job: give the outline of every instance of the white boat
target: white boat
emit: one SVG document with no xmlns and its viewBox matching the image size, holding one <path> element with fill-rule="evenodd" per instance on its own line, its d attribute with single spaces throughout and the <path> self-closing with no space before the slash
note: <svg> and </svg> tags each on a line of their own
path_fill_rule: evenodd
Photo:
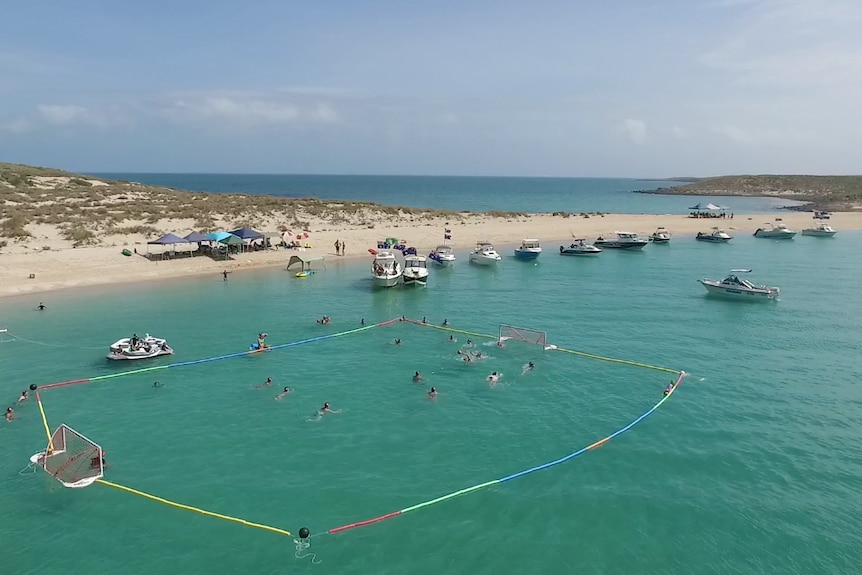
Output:
<svg viewBox="0 0 862 575">
<path fill-rule="evenodd" d="M 725 243 L 734 238 L 718 227 L 713 227 L 711 232 L 708 233 L 700 232 L 699 231 L 695 239 L 699 241 L 703 241 L 717 243 Z"/>
<path fill-rule="evenodd" d="M 649 238 L 653 243 L 669 243 L 671 239 L 671 234 L 667 229 L 663 227 L 659 227 Z"/>
<path fill-rule="evenodd" d="M 641 249 L 648 244 L 648 240 L 642 239 L 635 232 L 614 231 L 616 237 L 612 239 L 606 239 L 600 236 L 595 240 L 594 245 L 602 248 L 623 249 L 634 250 Z"/>
<path fill-rule="evenodd" d="M 765 224 L 768 228 L 758 228 L 753 235 L 760 238 L 779 239 L 792 239 L 798 232 L 788 229 L 784 223 L 773 224 L 768 222 Z"/>
<path fill-rule="evenodd" d="M 825 223 L 820 223 L 814 228 L 807 228 L 802 230 L 801 234 L 804 236 L 827 237 L 832 237 L 838 232 Z"/>
<path fill-rule="evenodd" d="M 440 266 L 445 267 L 450 266 L 455 262 L 456 257 L 451 246 L 443 244 L 444 245 L 439 245 L 429 254 L 428 258 Z"/>
<path fill-rule="evenodd" d="M 494 265 L 502 259 L 490 242 L 484 241 L 478 242 L 476 248 L 469 254 L 469 262 L 480 265 Z"/>
<path fill-rule="evenodd" d="M 540 243 L 538 239 L 524 239 L 519 247 L 515 249 L 515 257 L 524 260 L 534 260 L 539 257 L 542 251 Z"/>
<path fill-rule="evenodd" d="M 591 244 L 586 243 L 584 239 L 575 239 L 573 243 L 567 248 L 563 246 L 560 246 L 560 254 L 563 255 L 579 256 L 594 255 L 598 255 L 603 251 L 599 248 Z"/>
<path fill-rule="evenodd" d="M 398 284 L 402 275 L 402 271 L 393 253 L 387 250 L 375 251 L 374 257 L 371 268 L 374 285 L 378 287 L 393 287 Z"/>
<path fill-rule="evenodd" d="M 402 277 L 405 286 L 414 285 L 426 286 L 429 273 L 427 267 L 427 260 L 425 256 L 415 255 L 410 255 L 405 257 L 405 265 Z"/>
<path fill-rule="evenodd" d="M 706 289 L 709 294 L 752 300 L 772 300 L 779 296 L 779 287 L 759 286 L 755 285 L 747 280 L 741 279 L 736 274 L 745 273 L 750 273 L 751 269 L 733 269 L 729 275 L 720 281 L 705 279 L 698 280 Z"/>
<path fill-rule="evenodd" d="M 147 334 L 141 339 L 136 334 L 129 338 L 124 338 L 119 340 L 110 346 L 110 352 L 106 357 L 111 360 L 131 360 L 144 359 L 166 355 L 170 355 L 175 352 L 167 343 L 165 339 L 153 337 Z"/>
</svg>

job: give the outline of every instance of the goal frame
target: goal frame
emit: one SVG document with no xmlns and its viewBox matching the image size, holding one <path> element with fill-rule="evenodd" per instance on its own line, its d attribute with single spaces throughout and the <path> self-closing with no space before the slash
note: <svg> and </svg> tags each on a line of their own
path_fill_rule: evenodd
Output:
<svg viewBox="0 0 862 575">
<path fill-rule="evenodd" d="M 540 345 L 546 350 L 555 348 L 547 343 L 547 332 L 540 330 L 506 324 L 500 324 L 498 334 L 498 344 L 507 341 L 519 341 L 533 345 Z M 522 334 L 533 334 L 540 337 L 530 338 L 524 337 Z M 512 333 L 517 334 L 517 337 L 512 337 Z"/>
<path fill-rule="evenodd" d="M 85 487 L 93 483 L 104 475 L 103 450 L 101 446 L 84 435 L 65 424 L 61 424 L 52 434 L 44 452 L 38 455 L 38 463 L 46 473 L 68 488 L 76 488 Z M 66 481 L 59 476 L 72 464 L 78 461 L 82 456 L 90 462 L 92 472 L 81 478 L 77 478 L 73 481 Z M 68 435 L 73 435 L 87 444 L 91 447 L 74 454 L 63 463 L 55 467 L 51 466 L 51 459 L 67 453 L 68 441 Z"/>
</svg>

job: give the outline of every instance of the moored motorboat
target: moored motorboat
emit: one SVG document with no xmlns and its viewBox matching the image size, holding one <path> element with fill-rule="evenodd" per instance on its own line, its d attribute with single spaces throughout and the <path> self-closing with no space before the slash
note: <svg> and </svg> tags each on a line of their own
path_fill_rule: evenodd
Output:
<svg viewBox="0 0 862 575">
<path fill-rule="evenodd" d="M 650 235 L 650 241 L 657 244 L 666 244 L 670 242 L 671 238 L 671 234 L 666 228 L 662 227 L 658 227 L 654 233 Z"/>
<path fill-rule="evenodd" d="M 798 232 L 788 229 L 784 223 L 773 224 L 768 221 L 765 225 L 769 227 L 763 228 L 759 228 L 754 232 L 754 236 L 759 238 L 776 239 L 792 239 Z"/>
<path fill-rule="evenodd" d="M 519 247 L 515 249 L 515 257 L 524 260 L 534 260 L 539 257 L 542 251 L 540 243 L 538 239 L 524 239 Z"/>
<path fill-rule="evenodd" d="M 699 231 L 695 239 L 699 241 L 718 243 L 725 243 L 734 238 L 718 227 L 713 227 L 711 232 L 708 233 L 700 232 Z"/>
<path fill-rule="evenodd" d="M 374 257 L 371 268 L 374 285 L 378 287 L 393 287 L 397 285 L 401 279 L 402 271 L 393 253 L 387 250 L 375 250 Z"/>
<path fill-rule="evenodd" d="M 425 256 L 415 255 L 410 255 L 405 257 L 405 265 L 402 277 L 405 286 L 415 285 L 426 286 L 429 273 L 427 267 L 427 262 Z"/>
<path fill-rule="evenodd" d="M 560 254 L 563 255 L 578 256 L 597 255 L 601 253 L 602 249 L 597 247 L 594 245 L 586 243 L 584 239 L 575 239 L 573 243 L 568 247 L 560 246 Z"/>
<path fill-rule="evenodd" d="M 438 246 L 429 254 L 428 258 L 440 266 L 445 267 L 451 266 L 455 262 L 456 257 L 451 246 L 443 244 Z"/>
<path fill-rule="evenodd" d="M 623 249 L 630 250 L 636 250 L 641 249 L 648 244 L 648 240 L 642 239 L 634 232 L 614 231 L 615 238 L 607 239 L 600 235 L 594 242 L 594 245 L 601 248 Z"/>
<path fill-rule="evenodd" d="M 491 243 L 486 241 L 480 241 L 477 244 L 475 249 L 469 254 L 469 262 L 480 265 L 489 266 L 497 264 L 502 258 Z"/>
<path fill-rule="evenodd" d="M 141 338 L 135 334 L 129 338 L 122 338 L 110 346 L 110 352 L 106 357 L 111 360 L 129 360 L 144 359 L 166 355 L 170 355 L 175 352 L 167 343 L 165 339 L 153 337 L 148 334 Z"/>
<path fill-rule="evenodd" d="M 751 300 L 755 301 L 762 300 L 768 301 L 777 298 L 780 292 L 779 287 L 761 286 L 756 285 L 746 280 L 740 279 L 737 274 L 744 273 L 749 273 L 753 270 L 747 269 L 733 269 L 730 274 L 720 281 L 705 279 L 698 280 L 706 289 L 709 294 Z"/>
<path fill-rule="evenodd" d="M 814 228 L 809 228 L 803 229 L 801 233 L 803 236 L 826 237 L 832 237 L 838 232 L 825 223 L 820 223 Z"/>
</svg>

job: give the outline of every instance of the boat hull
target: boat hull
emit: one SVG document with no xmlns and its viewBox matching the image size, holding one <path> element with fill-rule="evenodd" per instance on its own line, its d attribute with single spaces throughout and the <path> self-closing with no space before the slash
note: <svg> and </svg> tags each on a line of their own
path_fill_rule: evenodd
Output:
<svg viewBox="0 0 862 575">
<path fill-rule="evenodd" d="M 700 282 L 704 287 L 709 295 L 724 297 L 734 299 L 738 299 L 750 301 L 773 301 L 778 295 L 778 291 L 764 290 L 744 290 L 711 284 L 701 280 Z"/>
<path fill-rule="evenodd" d="M 408 269 L 402 275 L 403 282 L 405 286 L 415 286 L 413 285 L 425 286 L 428 278 L 428 271 L 425 269 L 415 270 L 415 271 Z"/>
<path fill-rule="evenodd" d="M 633 251 L 640 250 L 647 245 L 648 242 L 625 242 L 623 243 L 612 241 L 610 242 L 596 242 L 595 245 L 604 249 L 616 249 Z"/>
<path fill-rule="evenodd" d="M 452 266 L 455 260 L 455 257 L 448 258 L 440 257 L 438 258 L 433 256 L 429 256 L 429 260 L 433 261 L 437 266 L 444 267 L 448 267 Z"/>
<path fill-rule="evenodd" d="M 164 339 L 147 336 L 140 339 L 141 345 L 136 349 L 132 349 L 131 338 L 124 338 L 116 342 L 110 346 L 110 352 L 105 357 L 110 360 L 132 360 L 149 359 L 165 355 L 171 355 L 175 352 L 167 343 Z"/>
<path fill-rule="evenodd" d="M 515 257 L 518 259 L 528 261 L 537 259 L 540 255 L 542 251 L 526 250 L 521 250 L 515 249 Z"/>
<path fill-rule="evenodd" d="M 501 260 L 496 258 L 487 257 L 479 255 L 471 255 L 469 259 L 470 263 L 483 266 L 494 266 Z"/>
<path fill-rule="evenodd" d="M 696 240 L 704 242 L 713 243 L 725 243 L 729 242 L 732 238 L 726 238 L 711 236 L 696 236 Z"/>
<path fill-rule="evenodd" d="M 836 231 L 809 230 L 804 230 L 800 233 L 804 236 L 817 237 L 827 237 L 831 238 L 838 232 Z"/>
<path fill-rule="evenodd" d="M 373 282 L 375 287 L 386 288 L 395 287 L 399 282 L 402 276 L 373 276 Z"/>
<path fill-rule="evenodd" d="M 758 230 L 754 234 L 755 237 L 766 239 L 793 239 L 797 232 L 778 232 Z"/>
</svg>

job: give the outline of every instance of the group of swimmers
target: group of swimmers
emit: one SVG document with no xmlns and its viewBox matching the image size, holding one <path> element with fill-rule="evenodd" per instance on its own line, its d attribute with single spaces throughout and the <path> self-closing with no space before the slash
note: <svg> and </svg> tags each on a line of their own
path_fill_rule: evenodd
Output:
<svg viewBox="0 0 862 575">
<path fill-rule="evenodd" d="M 429 399 L 436 399 L 438 393 L 435 387 L 433 385 L 426 394 Z M 415 371 L 412 379 L 414 383 L 418 383 L 424 381 L 419 371 Z"/>
<path fill-rule="evenodd" d="M 15 407 L 11 406 L 8 406 L 5 412 L 5 418 L 7 422 L 11 422 L 12 420 L 16 418 L 15 411 Z M 16 405 L 19 405 L 28 400 L 29 396 L 29 390 L 23 390 L 17 400 Z M 35 389 L 35 386 L 31 386 L 31 388 Z"/>
<path fill-rule="evenodd" d="M 342 410 L 333 410 L 328 402 L 325 402 L 323 406 L 318 410 L 317 415 L 321 416 L 327 413 L 340 413 Z M 282 392 L 277 394 L 274 399 L 278 401 L 285 397 L 294 391 L 288 387 L 284 387 Z M 272 377 L 267 377 L 264 383 L 254 386 L 258 389 L 269 387 L 272 387 L 273 383 Z"/>
</svg>

